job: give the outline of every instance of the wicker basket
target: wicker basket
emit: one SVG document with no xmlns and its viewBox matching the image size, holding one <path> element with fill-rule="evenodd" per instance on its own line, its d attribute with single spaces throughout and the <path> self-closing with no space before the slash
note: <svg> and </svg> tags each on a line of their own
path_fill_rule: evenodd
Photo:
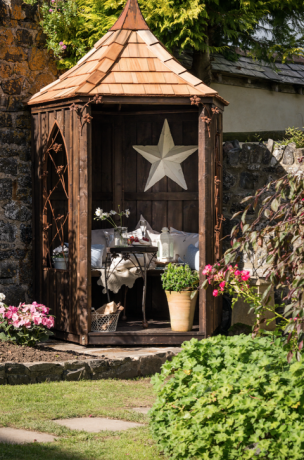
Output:
<svg viewBox="0 0 304 460">
<path fill-rule="evenodd" d="M 96 312 L 92 312 L 91 319 L 91 331 L 94 332 L 112 332 L 116 331 L 117 327 L 117 325 L 120 313 L 123 310 L 119 309 L 117 312 L 110 314 L 101 314 Z"/>
</svg>

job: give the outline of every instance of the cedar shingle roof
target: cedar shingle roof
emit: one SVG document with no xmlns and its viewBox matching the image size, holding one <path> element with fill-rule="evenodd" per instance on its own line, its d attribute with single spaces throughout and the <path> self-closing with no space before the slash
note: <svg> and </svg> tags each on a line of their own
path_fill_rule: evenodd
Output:
<svg viewBox="0 0 304 460">
<path fill-rule="evenodd" d="M 140 11 L 137 0 L 128 0 L 123 12 L 114 25 L 74 67 L 62 75 L 59 79 L 42 89 L 29 100 L 30 105 L 43 102 L 57 100 L 79 95 L 86 96 L 96 95 L 155 96 L 169 97 L 180 96 L 189 97 L 193 95 L 218 97 L 225 105 L 229 104 L 221 98 L 216 91 L 206 85 L 186 70 L 166 49 L 152 33 L 149 29 Z"/>
</svg>

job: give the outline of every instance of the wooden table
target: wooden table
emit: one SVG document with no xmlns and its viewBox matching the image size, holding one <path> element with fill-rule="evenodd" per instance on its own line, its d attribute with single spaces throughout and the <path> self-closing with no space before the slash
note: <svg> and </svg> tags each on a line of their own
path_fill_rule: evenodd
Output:
<svg viewBox="0 0 304 460">
<path fill-rule="evenodd" d="M 142 310 L 143 316 L 143 327 L 144 329 L 148 328 L 148 324 L 146 318 L 146 294 L 147 276 L 147 272 L 151 264 L 152 260 L 157 256 L 158 248 L 153 246 L 148 246 L 140 245 L 142 246 L 115 247 L 111 248 L 107 248 L 107 253 L 105 263 L 105 288 L 107 293 L 108 301 L 110 303 L 110 297 L 107 282 L 111 275 L 114 271 L 116 267 L 123 260 L 129 260 L 133 263 L 135 267 L 139 268 L 143 282 Z M 142 267 L 139 261 L 137 256 L 142 254 L 144 255 L 144 266 Z M 112 262 L 116 259 L 119 259 L 115 267 L 111 269 Z M 146 255 L 151 254 L 152 256 L 149 262 L 147 264 Z M 131 258 L 132 255 L 135 258 Z"/>
</svg>

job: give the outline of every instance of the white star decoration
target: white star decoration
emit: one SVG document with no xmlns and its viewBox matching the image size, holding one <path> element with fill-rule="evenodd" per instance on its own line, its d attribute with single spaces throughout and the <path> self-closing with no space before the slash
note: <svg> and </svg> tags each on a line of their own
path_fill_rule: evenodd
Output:
<svg viewBox="0 0 304 460">
<path fill-rule="evenodd" d="M 184 160 L 198 149 L 198 146 L 175 146 L 170 130 L 167 118 L 164 123 L 158 145 L 156 146 L 141 146 L 137 145 L 132 147 L 152 164 L 145 188 L 145 192 L 165 176 L 168 177 L 187 191 L 187 187 L 181 165 Z"/>
</svg>

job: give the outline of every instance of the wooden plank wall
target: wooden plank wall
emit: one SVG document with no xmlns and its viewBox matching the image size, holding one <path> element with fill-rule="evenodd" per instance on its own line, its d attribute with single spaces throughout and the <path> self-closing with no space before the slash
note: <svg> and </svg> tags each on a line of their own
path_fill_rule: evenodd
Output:
<svg viewBox="0 0 304 460">
<path fill-rule="evenodd" d="M 105 115 L 95 114 L 93 121 L 93 143 L 92 147 L 93 165 L 93 214 L 98 206 L 108 212 L 119 204 L 125 209 L 130 209 L 131 213 L 129 219 L 125 219 L 124 223 L 130 231 L 134 229 L 142 213 L 154 230 L 160 231 L 163 226 L 173 227 L 188 232 L 198 232 L 198 152 L 194 153 L 184 161 L 182 165 L 188 190 L 184 190 L 169 178 L 165 177 L 146 192 L 144 191 L 151 164 L 133 149 L 132 145 L 157 145 L 165 119 L 168 121 L 173 138 L 176 145 L 198 145 L 198 129 L 197 112 L 189 113 L 171 113 L 153 114 L 149 113 L 137 115 L 127 114 Z M 146 309 L 149 319 L 168 319 L 168 310 L 166 298 L 159 277 L 151 277 L 148 284 Z M 141 317 L 141 307 L 142 281 L 137 279 L 135 289 L 129 290 L 127 300 L 128 310 L 128 316 Z M 94 221 L 93 228 L 107 228 L 109 224 Z"/>
<path fill-rule="evenodd" d="M 32 169 L 34 187 L 33 192 L 34 203 L 33 224 L 33 235 L 35 277 L 34 290 L 36 300 L 44 303 L 51 308 L 51 312 L 55 317 L 55 331 L 60 337 L 80 342 L 85 344 L 87 339 L 90 305 L 90 281 L 87 275 L 90 262 L 90 250 L 88 256 L 87 248 L 91 243 L 86 238 L 87 232 L 91 233 L 91 226 L 87 220 L 91 219 L 90 196 L 88 192 L 89 173 L 91 166 L 87 159 L 87 146 L 90 130 L 85 127 L 81 137 L 76 113 L 70 111 L 68 106 L 57 110 L 32 110 L 32 128 L 33 140 L 32 149 L 33 171 Z M 43 206 L 41 173 L 43 154 L 46 150 L 48 137 L 56 120 L 61 130 L 62 139 L 58 138 L 58 142 L 65 141 L 65 151 L 68 164 L 68 173 L 66 177 L 66 186 L 68 190 L 69 203 L 60 189 L 55 193 L 52 202 L 56 214 L 69 211 L 67 223 L 65 227 L 65 238 L 69 244 L 69 269 L 65 271 L 61 270 L 56 270 L 50 266 L 49 260 L 43 259 L 42 254 L 43 241 L 42 234 L 42 210 Z M 54 168 L 48 164 L 50 172 L 47 189 L 53 185 L 55 179 Z M 63 163 L 65 156 L 59 153 L 57 160 L 59 164 Z M 79 334 L 86 334 L 83 341 Z M 84 241 L 80 249 L 80 240 Z M 55 233 L 51 229 L 50 236 Z M 83 190 L 80 194 L 80 184 Z M 56 240 L 54 248 L 58 244 Z"/>
</svg>

